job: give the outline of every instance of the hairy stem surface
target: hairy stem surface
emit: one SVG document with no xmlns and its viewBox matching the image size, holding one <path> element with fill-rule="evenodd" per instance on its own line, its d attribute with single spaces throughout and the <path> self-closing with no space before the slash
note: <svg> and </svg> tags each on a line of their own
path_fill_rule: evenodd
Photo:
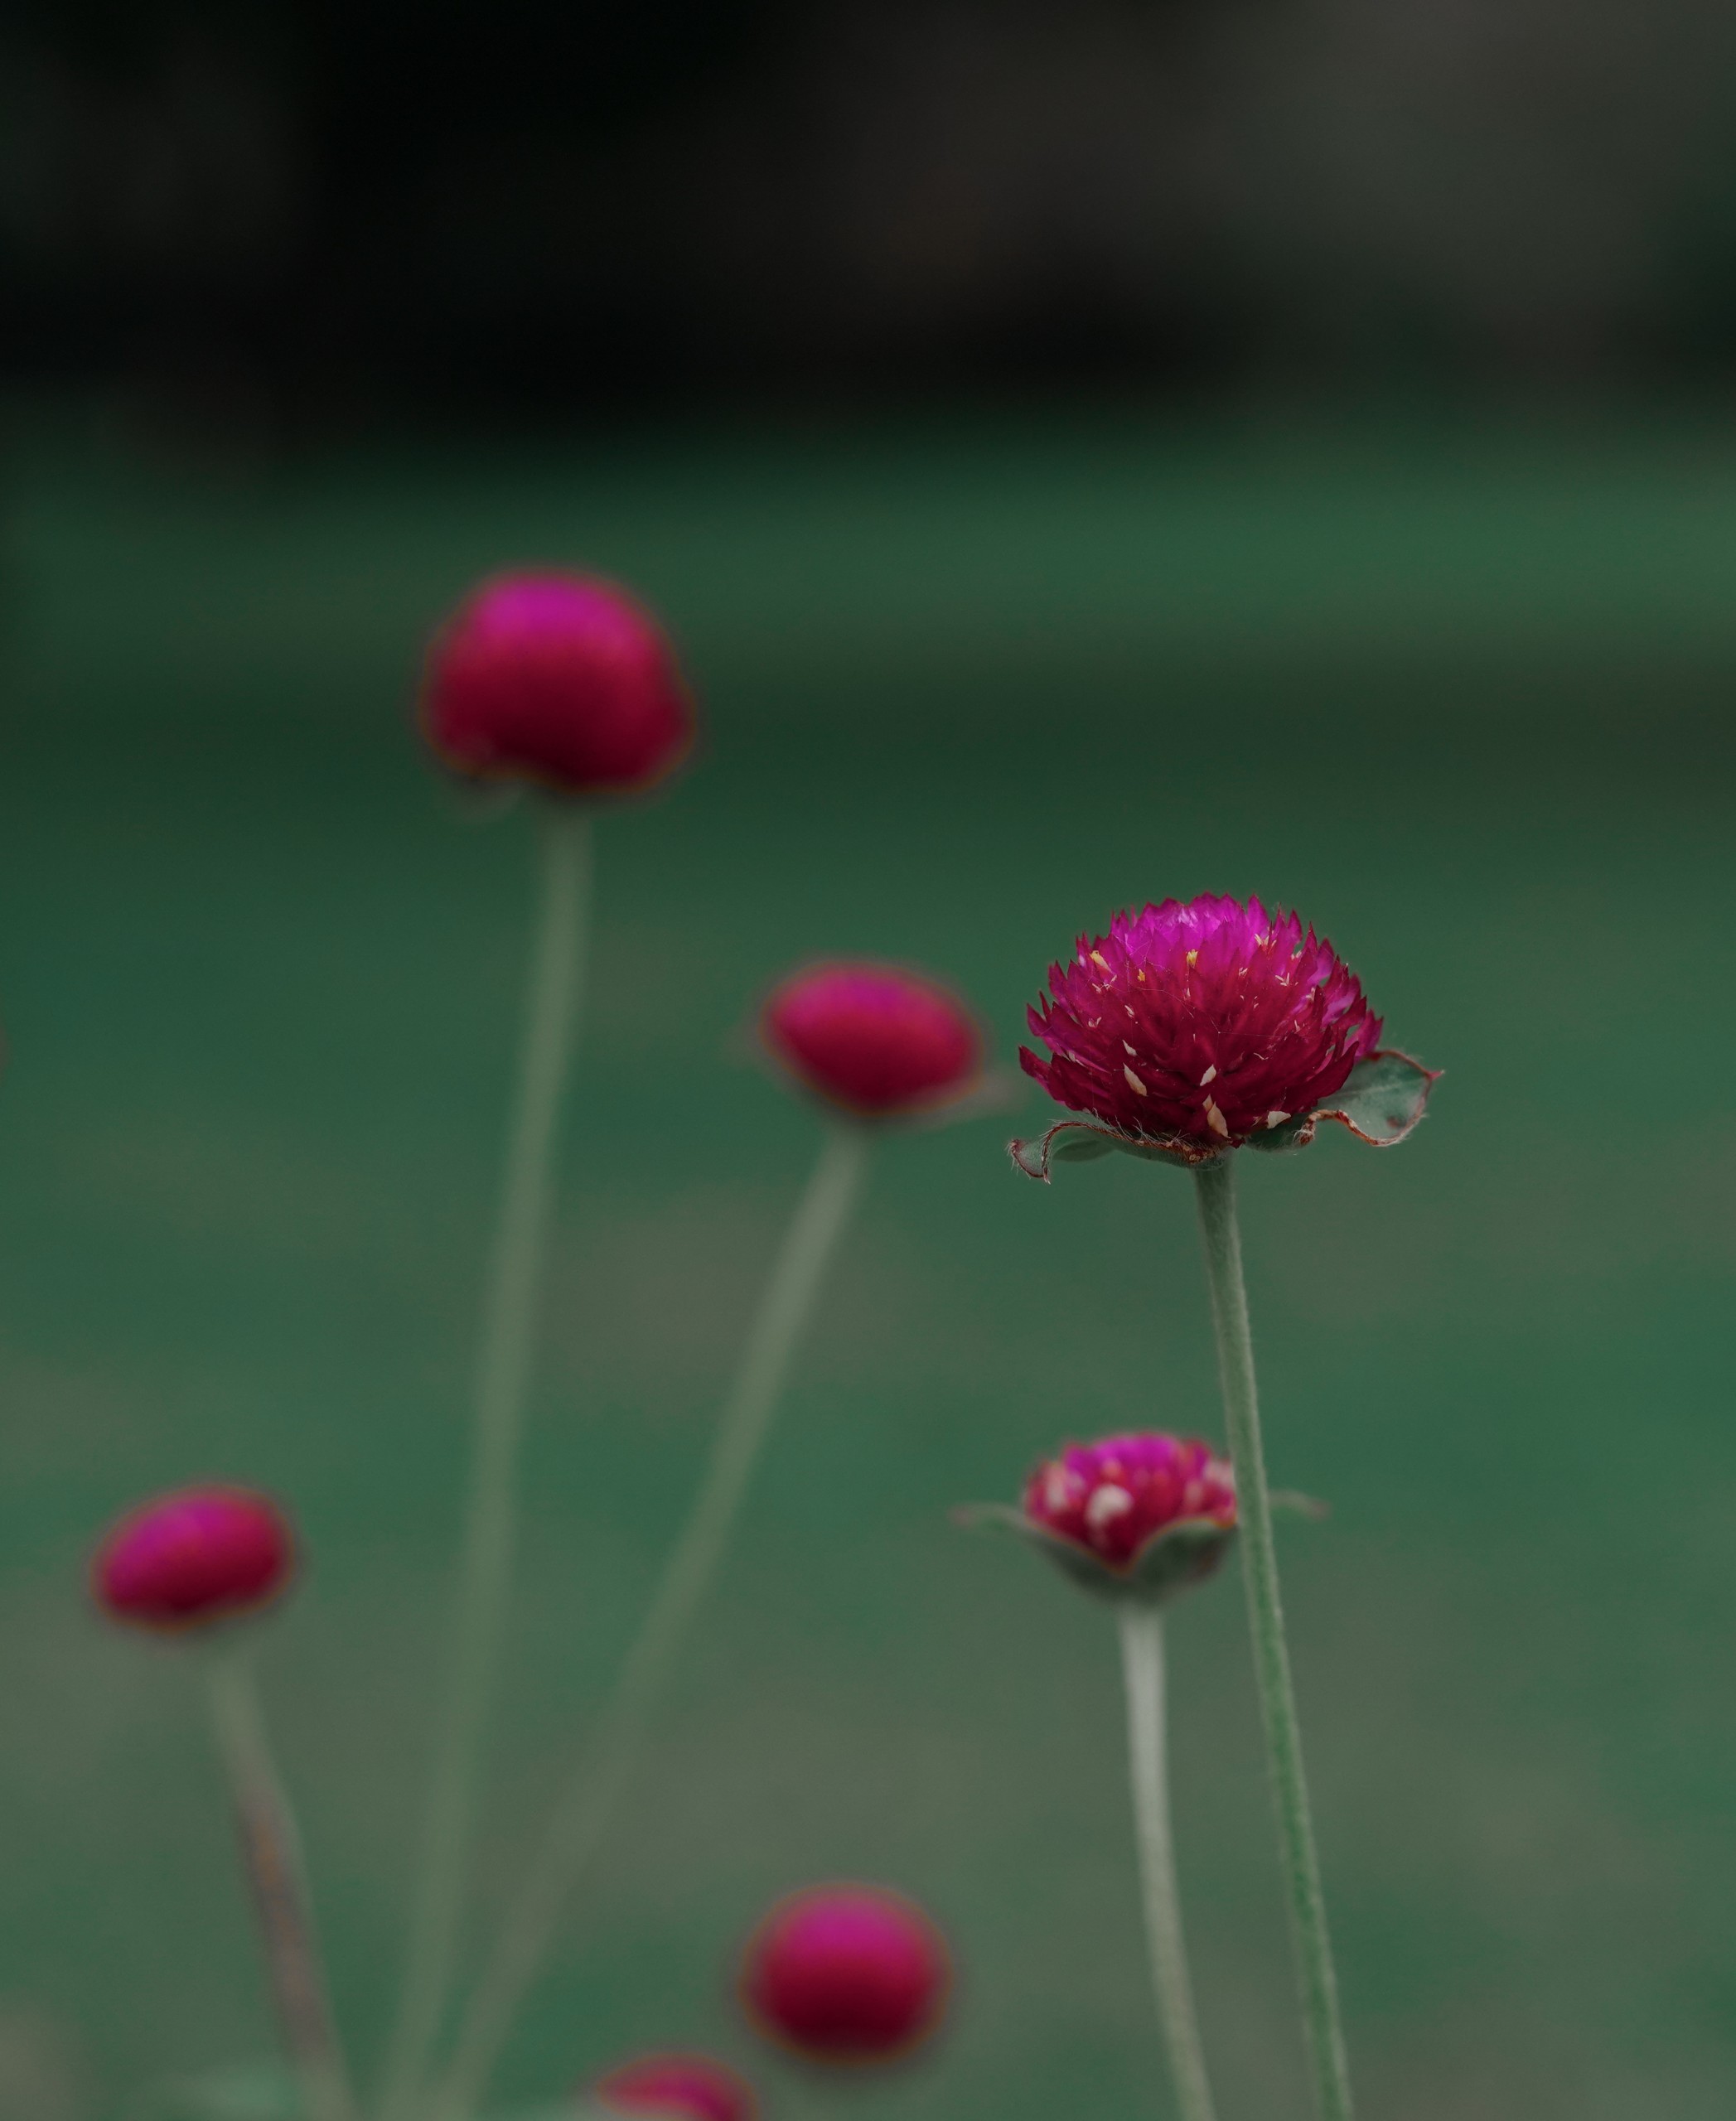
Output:
<svg viewBox="0 0 1736 2121">
<path fill-rule="evenodd" d="M 1119 1627 L 1128 1713 L 1131 1790 L 1153 1984 L 1182 2121 L 1214 2121 L 1214 2109 L 1185 1949 L 1175 1863 L 1167 1758 L 1163 1620 L 1157 1607 L 1129 1600 L 1119 1606 Z"/>
<path fill-rule="evenodd" d="M 1197 1198 L 1230 1449 L 1236 1474 L 1240 1548 L 1255 1660 L 1255 1669 L 1318 2112 L 1323 2121 L 1352 2121 L 1352 2094 L 1282 1611 L 1234 1189 L 1234 1157 L 1226 1153 L 1196 1170 Z"/>
<path fill-rule="evenodd" d="M 684 1639 L 714 1574 L 779 1399 L 791 1360 L 829 1262 L 860 1188 L 870 1146 L 864 1128 L 834 1126 L 779 1252 L 716 1433 L 704 1479 L 594 1732 L 578 1776 L 559 1805 L 508 1913 L 460 2026 L 453 2061 L 434 2110 L 436 2121 L 466 2121 L 485 2090 L 495 2060 L 557 1928 L 563 1907 L 595 1855 L 631 1777 L 644 1737 Z"/>
<path fill-rule="evenodd" d="M 590 818 L 573 804 L 549 802 L 540 815 L 540 911 L 527 986 L 519 1071 L 485 1301 L 474 1395 L 475 1413 L 447 1697 L 435 1745 L 403 1987 L 389 2053 L 381 2107 L 386 2121 L 405 2121 L 420 2098 L 455 1974 L 486 1731 L 511 1577 L 518 1511 L 517 1469 L 552 1196 L 556 1129 L 582 996 L 592 872 Z"/>
<path fill-rule="evenodd" d="M 289 2059 L 300 2083 L 307 2121 L 351 2121 L 355 2107 L 330 2001 L 294 1821 L 270 1751 L 251 1665 L 244 1654 L 227 1649 L 213 1655 L 206 1675 L 213 1731 L 230 1790 L 242 1858 L 251 1889 L 273 2000 Z"/>
</svg>

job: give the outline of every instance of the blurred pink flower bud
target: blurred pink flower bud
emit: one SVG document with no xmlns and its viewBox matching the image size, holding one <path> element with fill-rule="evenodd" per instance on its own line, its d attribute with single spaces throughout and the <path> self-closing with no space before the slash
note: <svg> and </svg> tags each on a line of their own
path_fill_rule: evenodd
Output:
<svg viewBox="0 0 1736 2121">
<path fill-rule="evenodd" d="M 814 1887 L 790 1896 L 772 1909 L 749 1940 L 743 1959 L 740 1993 L 750 2018 L 766 2036 L 814 2062 L 844 2065 L 887 2061 L 900 2056 L 934 2034 L 941 2021 L 951 1983 L 950 1956 L 938 1928 L 916 1905 L 886 1889 L 857 1885 Z"/>
<path fill-rule="evenodd" d="M 690 748 L 694 727 L 691 699 L 667 640 L 650 616 L 612 583 L 575 573 L 543 571 L 501 575 L 482 583 L 441 628 L 428 654 L 422 707 L 424 734 L 442 761 L 467 776 L 531 780 L 571 795 L 622 793 L 646 789 L 669 775 Z"/>
<path fill-rule="evenodd" d="M 591 2099 L 607 2112 L 667 2121 L 756 2121 L 759 2105 L 752 2088 L 736 2074 L 707 2056 L 682 2053 L 650 2055 L 611 2071 L 592 2088 Z"/>
<path fill-rule="evenodd" d="M 1028 1478 L 1023 1499 L 1026 1518 L 1045 1532 L 1081 1547 L 1110 1570 L 1130 1571 L 1149 1542 L 1182 1522 L 1206 1520 L 1227 1531 L 1236 1525 L 1236 1503 L 1231 1466 L 1198 1440 L 1149 1432 L 1110 1436 L 1094 1443 L 1066 1445 L 1058 1457 L 1040 1462 Z M 1212 1549 L 1211 1566 L 1221 1556 L 1221 1545 Z"/>
<path fill-rule="evenodd" d="M 862 1118 L 885 1119 L 921 1114 L 958 1099 L 977 1085 L 983 1065 L 983 1038 L 974 1014 L 950 990 L 933 979 L 897 967 L 870 961 L 834 961 L 809 966 L 783 981 L 765 1003 L 761 1018 L 763 1041 L 772 1056 L 810 1091 Z"/>
<path fill-rule="evenodd" d="M 268 1496 L 245 1488 L 215 1485 L 172 1490 L 136 1507 L 109 1528 L 93 1558 L 92 1586 L 96 1600 L 112 1618 L 162 1631 L 196 1628 L 264 1606 L 286 1590 L 296 1565 L 294 1534 L 288 1518 Z"/>
</svg>

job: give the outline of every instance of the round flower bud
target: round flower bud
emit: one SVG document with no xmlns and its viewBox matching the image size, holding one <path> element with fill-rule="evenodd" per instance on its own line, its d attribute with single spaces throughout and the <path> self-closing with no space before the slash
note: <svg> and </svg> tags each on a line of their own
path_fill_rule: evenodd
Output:
<svg viewBox="0 0 1736 2121">
<path fill-rule="evenodd" d="M 269 1605 L 287 1588 L 294 1570 L 294 1536 L 288 1518 L 267 1495 L 237 1486 L 210 1486 L 175 1490 L 139 1505 L 117 1521 L 102 1539 L 92 1564 L 92 1587 L 98 1602 L 114 1619 L 152 1630 L 177 1631 L 206 1626 Z"/>
<path fill-rule="evenodd" d="M 981 1074 L 984 1041 L 976 1021 L 966 1006 L 944 985 L 916 973 L 871 961 L 837 961 L 815 964 L 791 976 L 774 990 L 762 1010 L 762 1035 L 768 1053 L 806 1089 L 858 1118 L 878 1120 L 916 1114 L 949 1103 L 974 1089 Z"/>
<path fill-rule="evenodd" d="M 592 2088 L 591 2100 L 607 2113 L 640 2118 L 640 2121 L 756 2121 L 759 2104 L 750 2086 L 736 2074 L 704 2056 L 679 2053 L 647 2056 L 611 2071 Z"/>
<path fill-rule="evenodd" d="M 481 584 L 440 630 L 428 652 L 422 705 L 423 726 L 430 745 L 444 762 L 467 777 L 530 780 L 568 795 L 610 795 L 646 790 L 667 776 L 690 749 L 694 724 L 691 700 L 668 642 L 652 618 L 622 591 L 607 582 L 576 573 L 544 571 L 501 575 Z"/>
<path fill-rule="evenodd" d="M 1114 917 L 1108 936 L 1079 939 L 1072 963 L 1050 968 L 1050 994 L 1028 1012 L 1031 1030 L 1050 1051 L 1047 1059 L 1022 1047 L 1020 1064 L 1061 1105 L 1092 1115 L 1122 1137 L 1173 1145 L 1206 1157 L 1310 1113 L 1343 1087 L 1357 1062 L 1378 1052 L 1381 1028 L 1352 971 L 1298 916 L 1268 912 L 1260 901 L 1204 895 L 1184 904 L 1173 899 Z"/>
<path fill-rule="evenodd" d="M 948 1949 L 938 1929 L 920 1908 L 896 1893 L 869 1886 L 843 1885 L 810 1888 L 779 1902 L 762 1921 L 746 1947 L 741 1983 L 744 2007 L 760 2032 L 808 2060 L 822 2064 L 848 2065 L 891 2061 L 935 2033 L 944 2012 L 951 1980 Z"/>
</svg>

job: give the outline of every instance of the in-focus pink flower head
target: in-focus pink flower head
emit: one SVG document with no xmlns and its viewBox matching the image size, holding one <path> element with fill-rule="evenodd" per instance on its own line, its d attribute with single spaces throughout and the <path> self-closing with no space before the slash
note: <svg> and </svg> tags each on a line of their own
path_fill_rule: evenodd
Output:
<svg viewBox="0 0 1736 2121">
<path fill-rule="evenodd" d="M 1295 915 L 1268 911 L 1260 900 L 1208 895 L 1116 915 L 1107 935 L 1080 938 L 1071 962 L 1050 968 L 1050 993 L 1028 1012 L 1031 1030 L 1048 1050 L 1047 1057 L 1021 1047 L 1020 1065 L 1059 1103 L 1097 1123 L 1060 1122 L 1038 1144 L 1014 1143 L 1014 1159 L 1029 1175 L 1047 1177 L 1050 1152 L 1074 1159 L 1117 1149 L 1194 1166 L 1244 1144 L 1271 1149 L 1305 1147 L 1322 1118 L 1338 1119 L 1361 1139 L 1385 1147 L 1403 1138 L 1419 1120 L 1434 1075 L 1407 1056 L 1381 1046 L 1381 1025 L 1347 964 Z"/>
<path fill-rule="evenodd" d="M 178 1632 L 201 1628 L 260 1609 L 279 1597 L 292 1581 L 296 1563 L 295 1536 L 288 1517 L 271 1498 L 252 1490 L 225 1484 L 181 1488 L 153 1498 L 123 1515 L 106 1533 L 92 1560 L 92 1592 L 104 1611 L 118 1621 L 159 1631 Z"/>
<path fill-rule="evenodd" d="M 529 780 L 572 796 L 604 796 L 646 791 L 671 773 L 690 750 L 694 727 L 692 698 L 666 638 L 650 615 L 617 585 L 583 573 L 547 570 L 502 574 L 481 583 L 439 630 L 428 653 L 422 702 L 423 733 L 442 761 L 467 778 Z"/>
<path fill-rule="evenodd" d="M 674 2052 L 645 2056 L 610 2071 L 591 2088 L 590 2101 L 605 2112 L 634 2118 L 634 2121 L 755 2121 L 760 2109 L 754 2092 L 743 2079 L 721 2064 L 704 2055 Z"/>
<path fill-rule="evenodd" d="M 935 2034 L 942 2021 L 952 1983 L 951 1958 L 939 1928 L 915 1902 L 882 1887 L 841 1883 L 809 1888 L 778 1902 L 755 1930 L 744 1951 L 739 1990 L 748 2017 L 766 2036 L 813 2063 L 836 2065 L 871 2065 L 899 2060 Z"/>
<path fill-rule="evenodd" d="M 925 1115 L 965 1098 L 980 1084 L 984 1057 L 984 1037 L 974 1014 L 956 994 L 937 980 L 899 966 L 869 960 L 835 960 L 810 964 L 781 981 L 763 1004 L 760 1021 L 762 1045 L 773 1060 L 811 1093 L 860 1120 L 887 1121 Z"/>
</svg>

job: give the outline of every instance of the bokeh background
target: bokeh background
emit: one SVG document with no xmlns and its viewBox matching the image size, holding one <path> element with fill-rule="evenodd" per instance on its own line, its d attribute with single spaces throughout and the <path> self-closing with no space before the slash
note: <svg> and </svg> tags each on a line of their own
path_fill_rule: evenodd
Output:
<svg viewBox="0 0 1736 2121">
<path fill-rule="evenodd" d="M 346 2016 L 365 2059 L 389 2007 L 431 1718 L 484 1254 L 515 1029 L 532 865 L 522 812 L 481 815 L 418 756 L 407 703 L 429 623 L 480 571 L 514 558 L 599 565 L 667 615 L 705 703 L 707 736 L 668 797 L 602 829 L 601 935 L 563 1161 L 525 1548 L 478 1897 L 487 1911 L 606 1687 L 687 1500 L 748 1308 L 814 1152 L 814 1117 L 742 1060 L 737 1032 L 765 982 L 802 956 L 863 950 L 927 964 L 960 982 L 991 1021 L 1004 1062 L 1047 962 L 1119 906 L 1171 891 L 1260 891 L 1333 935 L 1393 1033 L 1448 1075 L 1419 1137 L 1394 1156 L 1326 1142 L 1245 1173 L 1245 1222 L 1274 1477 L 1330 1500 L 1284 1539 L 1297 1665 L 1366 2110 L 1385 2121 L 1724 2121 L 1736 2104 L 1736 21 L 1710 2 L 244 8 L 17 1 L 0 29 L 6 527 L 0 553 L 0 2121 L 135 2121 L 167 2082 L 269 2055 L 270 2033 L 191 1674 L 103 1631 L 82 1590 L 84 1557 L 105 1519 L 138 1493 L 228 1474 L 281 1490 L 312 1556 L 265 1653 Z M 1029 1460 L 1066 1435 L 1160 1421 L 1215 1433 L 1214 1379 L 1187 1186 L 1118 1162 L 1016 1181 L 997 1119 L 889 1144 L 807 1348 L 733 1558 L 646 1774 L 500 2083 L 501 2109 L 546 2101 L 626 2050 L 711 2044 L 759 2070 L 727 1992 L 727 1956 L 775 1893 L 819 1875 L 882 1878 L 919 1895 L 955 1935 L 965 1970 L 955 2032 L 926 2066 L 819 2097 L 765 2067 L 771 2115 L 974 2121 L 1168 2112 L 1132 1877 L 1114 1631 L 1012 1545 L 950 1523 L 962 1500 L 1012 1495 Z M 1227 2121 L 1306 2111 L 1239 1592 L 1232 1577 L 1173 1628 L 1182 1866 L 1209 2041 Z"/>
</svg>

